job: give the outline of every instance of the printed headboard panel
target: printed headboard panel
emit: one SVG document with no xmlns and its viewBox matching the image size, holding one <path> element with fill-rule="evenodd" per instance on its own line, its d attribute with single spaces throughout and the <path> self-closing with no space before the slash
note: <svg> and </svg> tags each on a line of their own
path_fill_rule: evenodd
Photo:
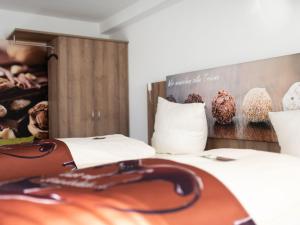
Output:
<svg viewBox="0 0 300 225">
<path fill-rule="evenodd" d="M 209 129 L 209 137 L 213 138 L 232 139 L 254 141 L 277 142 L 277 137 L 267 115 L 268 111 L 276 111 L 300 109 L 300 82 L 300 63 L 300 54 L 285 56 L 233 65 L 199 71 L 167 76 L 167 95 L 171 100 L 175 100 L 180 103 L 187 101 L 201 101 L 201 98 L 205 102 Z"/>
<path fill-rule="evenodd" d="M 47 53 L 45 48 L 35 47 L 15 44 L 7 41 L 0 41 L 0 144 L 18 143 L 35 138 L 42 139 L 48 138 L 48 90 L 47 59 Z"/>
</svg>

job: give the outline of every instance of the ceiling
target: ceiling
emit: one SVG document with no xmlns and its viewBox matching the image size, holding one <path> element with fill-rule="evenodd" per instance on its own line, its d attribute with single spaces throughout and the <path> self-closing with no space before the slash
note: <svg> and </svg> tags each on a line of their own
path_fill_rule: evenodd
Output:
<svg viewBox="0 0 300 225">
<path fill-rule="evenodd" d="M 86 21 L 99 22 L 109 17 L 139 1 L 140 0 L 25 0 L 0 0 L 0 9 L 4 9 L 31 13 L 50 16 L 82 20 Z"/>
</svg>

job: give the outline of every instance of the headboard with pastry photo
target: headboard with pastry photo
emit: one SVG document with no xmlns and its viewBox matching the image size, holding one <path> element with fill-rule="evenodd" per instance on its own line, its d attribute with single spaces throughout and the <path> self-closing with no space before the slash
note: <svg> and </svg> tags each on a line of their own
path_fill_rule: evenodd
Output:
<svg viewBox="0 0 300 225">
<path fill-rule="evenodd" d="M 242 143 L 243 147 L 255 148 L 268 150 L 269 146 L 275 151 L 279 151 L 277 136 L 273 128 L 268 115 L 271 112 L 294 110 L 300 109 L 300 54 L 291 55 L 221 67 L 167 76 L 166 82 L 153 84 L 154 94 L 159 92 L 155 88 L 156 85 L 165 86 L 165 90 L 164 97 L 170 101 L 180 103 L 186 103 L 201 102 L 205 103 L 205 108 L 208 125 L 208 145 L 213 142 L 223 143 L 216 147 L 223 146 L 227 142 L 242 147 L 238 143 Z"/>
</svg>

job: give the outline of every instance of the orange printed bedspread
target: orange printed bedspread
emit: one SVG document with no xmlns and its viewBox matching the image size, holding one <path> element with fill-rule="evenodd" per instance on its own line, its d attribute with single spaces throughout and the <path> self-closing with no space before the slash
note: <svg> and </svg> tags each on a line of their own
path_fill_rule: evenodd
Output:
<svg viewBox="0 0 300 225">
<path fill-rule="evenodd" d="M 230 191 L 216 178 L 204 171 L 190 166 L 162 159 L 148 159 L 127 161 L 80 170 L 76 170 L 69 151 L 63 143 L 55 140 L 48 140 L 28 148 L 28 153 L 24 154 L 24 150 L 12 150 L 14 156 L 5 154 L 0 157 L 0 225 L 31 225 L 35 224 L 84 225 L 173 225 L 255 225 L 243 207 Z M 23 168 L 25 172 L 21 172 L 16 169 L 17 163 L 12 160 L 17 160 L 19 164 L 23 160 L 29 160 L 20 166 L 20 170 Z M 44 154 L 51 149 L 47 156 L 36 157 L 40 154 Z M 28 157 L 14 159 L 15 155 Z M 13 171 L 9 170 L 13 162 Z M 25 164 L 32 169 L 27 170 Z M 46 149 L 42 151 L 40 146 Z M 33 162 L 43 160 L 44 162 Z"/>
<path fill-rule="evenodd" d="M 0 182 L 3 181 L 23 177 L 27 177 L 40 176 L 59 173 L 70 170 L 76 168 L 74 163 L 70 152 L 67 146 L 64 142 L 58 140 L 52 139 L 44 140 L 36 141 L 32 143 L 27 143 L 21 144 L 0 146 Z"/>
</svg>

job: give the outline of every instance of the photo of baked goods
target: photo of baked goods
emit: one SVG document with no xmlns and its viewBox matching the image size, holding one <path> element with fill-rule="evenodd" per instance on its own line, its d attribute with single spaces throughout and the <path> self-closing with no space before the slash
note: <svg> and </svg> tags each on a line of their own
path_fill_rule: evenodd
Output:
<svg viewBox="0 0 300 225">
<path fill-rule="evenodd" d="M 249 90 L 243 99 L 242 108 L 243 115 L 248 122 L 251 123 L 265 123 L 269 122 L 269 118 L 268 113 L 272 111 L 272 100 L 270 96 L 265 88 L 254 88 L 250 90 Z"/>
<path fill-rule="evenodd" d="M 48 87 L 47 64 L 47 52 L 45 48 L 32 46 L 25 46 L 6 41 L 1 41 L 0 44 L 0 139 L 9 139 L 29 137 L 33 137 L 39 139 L 48 137 Z"/>
<path fill-rule="evenodd" d="M 226 125 L 232 123 L 233 117 L 235 116 L 236 110 L 236 106 L 234 97 L 230 95 L 230 93 L 224 90 L 220 90 L 217 94 L 212 101 L 212 115 L 216 120 L 216 122 L 222 125 Z"/>
<path fill-rule="evenodd" d="M 295 110 L 300 109 L 300 53 L 284 56 L 244 63 L 202 70 L 167 76 L 167 86 L 166 95 L 171 96 L 178 103 L 190 103 L 203 101 L 205 104 L 206 114 L 208 122 L 208 137 L 213 138 L 254 141 L 277 142 L 277 136 L 273 128 L 269 118 L 269 112 L 275 112 L 285 110 Z"/>
</svg>

